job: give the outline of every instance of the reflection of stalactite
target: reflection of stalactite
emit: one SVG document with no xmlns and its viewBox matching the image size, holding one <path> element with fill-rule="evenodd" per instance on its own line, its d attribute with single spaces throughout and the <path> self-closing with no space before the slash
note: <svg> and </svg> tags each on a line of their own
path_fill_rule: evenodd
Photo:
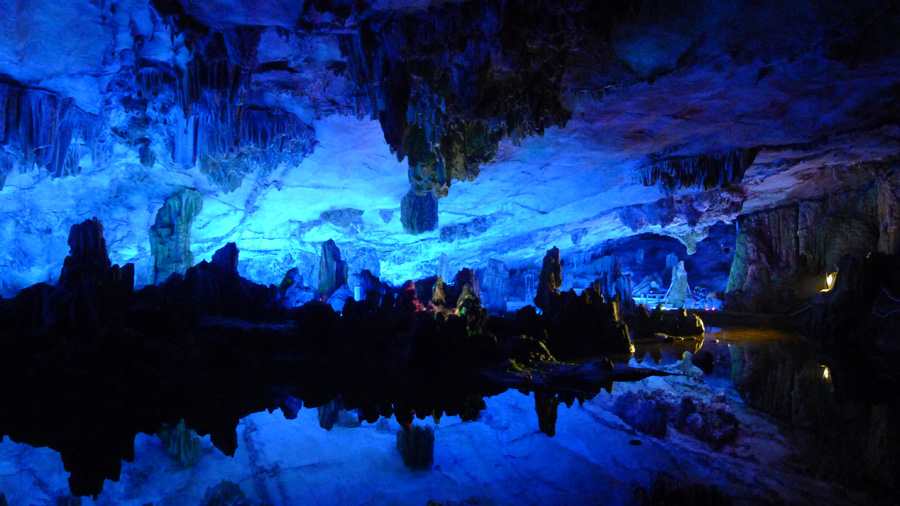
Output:
<svg viewBox="0 0 900 506">
<path fill-rule="evenodd" d="M 690 188 L 709 190 L 716 188 L 722 188 L 729 184 L 737 184 L 743 179 L 743 175 L 756 158 L 759 148 L 739 149 L 719 154 L 710 154 L 691 157 L 676 157 L 654 160 L 652 164 L 643 168 L 641 175 L 641 183 L 646 186 L 652 186 L 658 184 L 667 190 Z"/>
<path fill-rule="evenodd" d="M 559 400 L 554 393 L 541 390 L 535 390 L 535 408 L 538 418 L 539 425 L 541 432 L 551 437 L 555 435 L 555 430 L 558 414 Z"/>
</svg>

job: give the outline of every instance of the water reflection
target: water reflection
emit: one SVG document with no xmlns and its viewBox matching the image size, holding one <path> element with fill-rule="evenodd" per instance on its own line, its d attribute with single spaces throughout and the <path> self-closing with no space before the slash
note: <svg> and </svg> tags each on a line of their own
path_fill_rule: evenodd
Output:
<svg viewBox="0 0 900 506">
<path fill-rule="evenodd" d="M 635 352 L 660 358 L 642 363 L 679 375 L 650 377 L 638 383 L 620 384 L 611 396 L 612 384 L 582 383 L 584 370 L 610 367 L 597 360 L 548 377 L 535 376 L 512 389 L 489 378 L 445 376 L 420 384 L 392 388 L 384 379 L 319 387 L 323 371 L 310 367 L 304 374 L 319 381 L 283 382 L 275 387 L 252 381 L 196 406 L 186 404 L 194 395 L 145 407 L 182 415 L 164 430 L 146 423 L 155 419 L 137 411 L 148 399 L 111 398 L 101 403 L 89 395 L 63 405 L 72 412 L 44 411 L 52 399 L 15 405 L 16 416 L 4 414 L 4 425 L 15 419 L 33 446 L 57 445 L 63 435 L 89 434 L 88 442 L 104 441 L 134 455 L 134 463 L 123 466 L 119 484 L 107 481 L 98 499 L 84 498 L 82 504 L 197 505 L 223 479 L 235 483 L 251 502 L 281 504 L 425 503 L 428 499 L 462 501 L 476 496 L 496 504 L 538 504 L 583 503 L 630 504 L 636 490 L 647 487 L 666 469 L 677 469 L 679 476 L 703 476 L 702 482 L 729 496 L 783 498 L 806 479 L 842 484 L 890 478 L 896 451 L 896 406 L 838 403 L 833 394 L 835 379 L 804 339 L 791 333 L 745 329 L 709 329 L 702 340 L 655 343 Z M 8 438 L 0 447 L 0 490 L 11 504 L 57 504 L 69 494 L 58 453 L 14 444 Z M 695 409 L 677 411 L 670 433 L 652 437 L 636 432 L 610 408 L 634 390 Z M 411 475 L 396 452 L 396 434 L 404 427 L 434 425 L 434 471 Z M 691 435 L 692 414 L 729 405 L 740 423 L 735 442 L 728 438 L 719 448 Z M 207 435 L 218 418 L 217 434 L 233 433 L 233 458 L 226 456 L 222 443 Z M 713 357 L 714 369 L 706 374 L 696 371 L 696 358 L 706 353 Z M 811 501 L 840 504 L 847 499 L 810 494 Z M 759 474 L 764 485 L 747 483 L 744 476 Z M 778 474 L 781 485 L 766 482 L 765 472 Z M 771 472 L 753 466 L 772 458 Z M 62 453 L 70 470 L 72 453 Z M 771 426 L 770 417 L 787 425 Z M 791 467 L 781 464 L 789 452 Z M 741 407 L 741 399 L 758 412 Z M 227 409 L 233 418 L 220 416 Z"/>
</svg>

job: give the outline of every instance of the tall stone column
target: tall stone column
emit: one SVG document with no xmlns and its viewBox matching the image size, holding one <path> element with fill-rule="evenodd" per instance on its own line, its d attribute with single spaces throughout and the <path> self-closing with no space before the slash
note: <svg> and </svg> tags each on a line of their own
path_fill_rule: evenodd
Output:
<svg viewBox="0 0 900 506">
<path fill-rule="evenodd" d="M 202 196 L 198 191 L 191 189 L 185 189 L 168 198 L 157 214 L 156 220 L 150 231 L 150 239 L 153 258 L 153 284 L 161 283 L 174 273 L 183 274 L 195 263 L 190 249 L 191 224 L 202 209 Z"/>
</svg>

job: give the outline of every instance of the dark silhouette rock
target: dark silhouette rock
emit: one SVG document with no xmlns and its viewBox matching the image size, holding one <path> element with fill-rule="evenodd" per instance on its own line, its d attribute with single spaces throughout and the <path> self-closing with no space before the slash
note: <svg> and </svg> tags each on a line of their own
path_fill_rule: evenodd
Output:
<svg viewBox="0 0 900 506">
<path fill-rule="evenodd" d="M 705 325 L 699 316 L 684 309 L 666 311 L 660 306 L 649 312 L 644 305 L 640 305 L 635 310 L 633 314 L 626 317 L 629 327 L 633 332 L 634 340 L 656 340 L 656 335 L 661 334 L 678 337 L 695 336 L 702 335 L 705 331 Z"/>
<path fill-rule="evenodd" d="M 555 247 L 548 251 L 544 258 L 542 267 L 538 283 L 537 294 L 534 299 L 534 305 L 543 311 L 551 311 L 555 310 L 558 303 L 559 294 L 558 290 L 562 283 L 561 271 L 560 254 L 559 249 Z"/>
<path fill-rule="evenodd" d="M 303 276 L 299 274 L 299 269 L 295 267 L 287 272 L 279 287 L 280 298 L 279 301 L 280 305 L 285 308 L 294 308 L 316 299 L 315 289 L 305 286 Z"/>
<path fill-rule="evenodd" d="M 72 226 L 68 240 L 70 251 L 69 256 L 65 259 L 59 282 L 65 288 L 72 289 L 86 282 L 103 277 L 111 265 L 108 255 L 102 225 L 97 217 Z"/>
<path fill-rule="evenodd" d="M 331 430 L 336 425 L 351 428 L 361 426 L 361 421 L 344 409 L 342 399 L 339 397 L 317 408 L 318 414 L 319 426 L 327 430 Z"/>
<path fill-rule="evenodd" d="M 535 391 L 535 410 L 537 415 L 540 431 L 548 436 L 554 436 L 558 413 L 559 400 L 555 394 L 542 389 Z"/>
<path fill-rule="evenodd" d="M 238 259 L 239 253 L 235 243 L 227 243 L 226 245 L 215 252 L 211 260 L 211 263 L 216 266 L 225 274 L 231 276 L 236 276 L 237 274 Z"/>
</svg>

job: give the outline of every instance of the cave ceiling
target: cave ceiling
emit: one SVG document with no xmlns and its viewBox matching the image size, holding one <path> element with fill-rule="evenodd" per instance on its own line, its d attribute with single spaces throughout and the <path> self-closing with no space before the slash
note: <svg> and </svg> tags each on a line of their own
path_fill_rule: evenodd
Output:
<svg viewBox="0 0 900 506">
<path fill-rule="evenodd" d="M 900 134 L 900 3 L 894 1 L 825 2 L 674 0 L 619 1 L 183 0 L 0 0 L 0 294 L 56 277 L 67 251 L 66 232 L 72 224 L 96 216 L 103 222 L 113 263 L 134 262 L 138 283 L 153 282 L 149 231 L 166 199 L 185 188 L 197 189 L 204 203 L 193 224 L 192 249 L 198 262 L 229 241 L 239 244 L 243 275 L 264 283 L 277 282 L 288 268 L 317 252 L 319 243 L 332 238 L 354 258 L 378 256 L 382 276 L 394 283 L 435 273 L 442 253 L 454 269 L 498 259 L 513 267 L 537 265 L 545 250 L 555 245 L 574 258 L 595 252 L 608 240 L 646 231 L 676 237 L 690 249 L 714 222 L 732 223 L 737 215 L 868 184 L 897 164 Z M 437 199 L 437 223 L 427 218 L 429 199 Z"/>
</svg>

